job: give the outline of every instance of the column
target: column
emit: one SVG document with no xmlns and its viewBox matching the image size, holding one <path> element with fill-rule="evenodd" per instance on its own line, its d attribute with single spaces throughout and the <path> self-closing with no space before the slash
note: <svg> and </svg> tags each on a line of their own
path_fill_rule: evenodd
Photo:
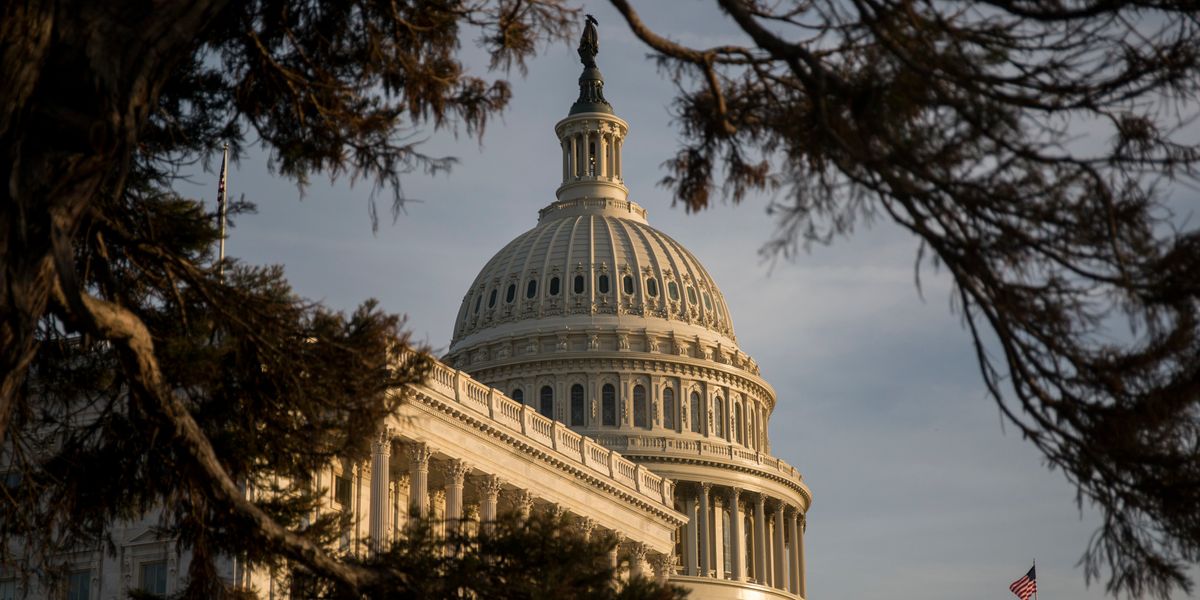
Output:
<svg viewBox="0 0 1200 600">
<path fill-rule="evenodd" d="M 651 562 L 655 575 L 656 582 L 661 585 L 665 585 L 671 573 L 671 569 L 673 557 L 669 554 L 658 554 L 653 557 Z"/>
<path fill-rule="evenodd" d="M 463 517 L 463 489 L 465 477 L 470 470 L 470 466 L 462 460 L 454 459 L 448 462 L 445 469 L 445 485 L 446 503 L 445 518 L 449 529 L 453 531 L 457 530 Z"/>
<path fill-rule="evenodd" d="M 576 521 L 576 525 L 581 537 L 585 541 L 590 541 L 592 532 L 596 525 L 594 520 L 589 517 L 581 517 Z"/>
<path fill-rule="evenodd" d="M 800 566 L 799 562 L 800 548 L 800 540 L 798 524 L 799 514 L 799 508 L 793 508 L 789 510 L 788 525 L 788 532 L 791 539 L 791 543 L 788 555 L 789 559 L 789 591 L 794 594 L 799 594 L 800 584 Z"/>
<path fill-rule="evenodd" d="M 709 508 L 709 492 L 712 484 L 703 481 L 699 486 L 699 514 L 697 515 L 698 531 L 699 575 L 703 577 L 711 577 L 710 550 L 711 539 L 709 525 L 711 514 Z"/>
<path fill-rule="evenodd" d="M 378 432 L 372 443 L 372 472 L 370 492 L 369 535 L 371 542 L 371 549 L 375 552 L 382 551 L 386 546 L 388 540 L 390 508 L 388 501 L 388 490 L 390 467 L 391 441 L 391 429 L 385 426 L 382 431 Z"/>
<path fill-rule="evenodd" d="M 571 181 L 577 178 L 579 172 L 578 167 L 579 163 L 578 158 L 578 142 L 577 135 L 571 134 L 569 137 L 569 171 L 570 175 L 567 181 Z"/>
<path fill-rule="evenodd" d="M 533 496 L 528 490 L 516 490 L 513 498 L 514 508 L 516 512 L 522 520 L 526 520 L 530 517 L 534 501 Z"/>
<path fill-rule="evenodd" d="M 644 543 L 636 542 L 629 545 L 630 579 L 645 577 L 645 561 L 647 553 L 647 548 Z"/>
<path fill-rule="evenodd" d="M 600 132 L 596 134 L 597 139 L 596 168 L 595 175 L 599 178 L 603 178 L 606 174 L 607 142 L 607 134 Z"/>
<path fill-rule="evenodd" d="M 623 139 L 619 138 L 616 141 L 614 149 L 615 158 L 614 162 L 616 179 L 620 180 L 623 176 L 622 169 L 622 157 L 621 157 L 623 146 Z"/>
<path fill-rule="evenodd" d="M 578 179 L 586 174 L 587 166 L 587 161 L 586 134 L 580 133 L 576 135 L 576 162 L 576 178 Z"/>
<path fill-rule="evenodd" d="M 798 594 L 803 597 L 807 598 L 806 589 L 804 541 L 806 526 L 806 515 L 799 515 L 797 553 L 794 562 L 797 566 L 796 570 L 798 582 Z"/>
<path fill-rule="evenodd" d="M 407 446 L 410 465 L 410 507 L 421 519 L 429 516 L 429 500 L 427 487 L 429 462 L 432 453 L 427 444 L 421 443 L 415 443 Z"/>
<path fill-rule="evenodd" d="M 712 499 L 713 509 L 712 513 L 713 531 L 712 539 L 713 549 L 712 556 L 714 576 L 719 579 L 725 578 L 726 574 L 724 567 L 725 562 L 724 559 L 726 550 L 724 543 L 725 534 L 724 519 L 724 500 L 722 496 L 718 494 L 714 494 Z"/>
<path fill-rule="evenodd" d="M 766 562 L 765 495 L 759 492 L 755 503 L 754 526 L 754 557 L 755 561 L 754 570 L 754 580 L 759 583 L 766 584 Z"/>
<path fill-rule="evenodd" d="M 502 481 L 498 476 L 488 474 L 484 476 L 478 483 L 478 490 L 481 498 L 480 515 L 482 523 L 494 523 L 498 516 L 498 500 L 500 492 L 502 488 Z"/>
<path fill-rule="evenodd" d="M 570 152 L 568 140 L 564 139 L 560 143 L 562 151 L 562 158 L 563 162 L 562 169 L 562 179 L 564 183 L 569 181 L 570 157 Z"/>
<path fill-rule="evenodd" d="M 732 579 L 736 581 L 745 581 L 745 573 L 742 563 L 745 552 L 742 547 L 744 537 L 741 530 L 742 518 L 740 507 L 741 488 L 730 488 L 728 501 L 730 512 L 730 546 L 728 550 L 731 554 L 731 569 Z"/>
<path fill-rule="evenodd" d="M 784 506 L 783 502 L 779 502 L 775 508 L 774 523 L 773 576 L 774 587 L 782 589 L 786 587 L 786 578 L 784 548 Z"/>
<path fill-rule="evenodd" d="M 684 574 L 691 576 L 697 575 L 698 554 L 697 549 L 698 537 L 697 535 L 698 525 L 697 521 L 696 498 L 690 497 L 685 500 L 685 513 L 688 517 L 688 522 L 684 529 L 685 530 L 684 541 L 684 553 L 685 567 Z"/>
</svg>

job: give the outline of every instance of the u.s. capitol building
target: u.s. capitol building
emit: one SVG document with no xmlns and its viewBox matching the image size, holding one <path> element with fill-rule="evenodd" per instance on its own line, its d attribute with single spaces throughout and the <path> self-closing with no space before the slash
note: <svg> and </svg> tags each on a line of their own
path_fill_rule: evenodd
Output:
<svg viewBox="0 0 1200 600">
<path fill-rule="evenodd" d="M 517 236 L 486 263 L 464 294 L 448 352 L 423 384 L 399 391 L 407 400 L 375 436 L 373 458 L 362 464 L 335 464 L 318 470 L 314 484 L 328 492 L 328 509 L 353 512 L 355 527 L 343 541 L 348 552 L 369 552 L 403 533 L 410 510 L 451 523 L 488 521 L 503 511 L 564 513 L 585 532 L 611 532 L 621 540 L 612 559 L 624 577 L 654 577 L 691 588 L 693 599 L 805 598 L 804 533 L 811 495 L 796 468 L 771 455 L 767 424 L 778 398 L 751 358 L 737 344 L 731 315 L 716 282 L 686 248 L 648 224 L 646 210 L 631 200 L 622 179 L 622 152 L 629 129 L 604 98 L 601 72 L 586 58 L 578 99 L 554 128 L 562 147 L 561 182 L 554 200 L 539 212 L 535 227 Z M 113 527 L 117 552 L 82 553 L 69 559 L 71 598 L 117 599 L 133 588 L 169 594 L 182 586 L 188 555 L 176 553 L 173 541 L 156 538 L 152 516 Z M 267 597 L 287 597 L 286 577 L 247 569 L 230 560 L 224 576 Z"/>
</svg>

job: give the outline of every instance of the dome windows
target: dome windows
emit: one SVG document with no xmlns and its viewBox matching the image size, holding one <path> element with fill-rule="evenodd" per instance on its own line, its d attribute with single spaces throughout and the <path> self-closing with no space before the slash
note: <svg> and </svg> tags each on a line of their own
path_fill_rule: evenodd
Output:
<svg viewBox="0 0 1200 600">
<path fill-rule="evenodd" d="M 602 274 L 598 276 L 597 283 L 597 289 L 600 294 L 609 294 L 609 278 L 607 274 Z"/>
<path fill-rule="evenodd" d="M 724 406 L 723 399 L 719 395 L 714 398 L 714 434 L 718 437 L 724 437 Z"/>
<path fill-rule="evenodd" d="M 550 280 L 549 289 L 549 296 L 558 296 L 560 292 L 560 278 L 556 276 Z"/>
<path fill-rule="evenodd" d="M 576 275 L 574 279 L 573 286 L 573 292 L 576 294 L 583 294 L 585 290 L 585 279 L 583 275 Z"/>
<path fill-rule="evenodd" d="M 540 403 L 538 409 L 540 414 L 550 419 L 553 419 L 553 409 L 554 405 L 553 392 L 553 388 L 548 385 L 541 387 L 540 394 Z"/>
<path fill-rule="evenodd" d="M 646 391 L 644 386 L 639 384 L 634 386 L 633 393 L 633 398 L 634 426 L 640 428 L 649 429 L 649 414 L 646 396 Z"/>
<path fill-rule="evenodd" d="M 691 286 L 688 286 L 687 291 L 688 298 L 688 302 L 693 305 L 697 304 L 697 298 L 695 288 Z"/>
<path fill-rule="evenodd" d="M 537 279 L 530 279 L 527 284 L 526 295 L 526 299 L 532 299 L 536 296 L 537 292 Z M 707 295 L 706 298 L 707 301 Z"/>
<path fill-rule="evenodd" d="M 523 388 L 517 388 L 512 391 L 511 396 L 513 400 L 519 403 L 524 403 L 523 392 Z"/>
<path fill-rule="evenodd" d="M 648 296 L 653 297 L 657 297 L 658 293 L 658 289 L 657 282 L 654 278 L 648 278 L 646 281 L 646 292 Z"/>
<path fill-rule="evenodd" d="M 601 400 L 602 426 L 617 426 L 617 413 L 615 387 L 611 384 L 605 384 L 602 388 Z"/>
<path fill-rule="evenodd" d="M 702 432 L 701 398 L 698 392 L 694 391 L 690 393 L 691 432 L 698 433 Z"/>
<path fill-rule="evenodd" d="M 706 292 L 702 293 L 705 309 L 711 311 L 713 307 L 710 295 Z"/>
<path fill-rule="evenodd" d="M 623 290 L 626 295 L 630 295 L 634 294 L 634 281 L 632 275 L 625 275 L 623 278 Z"/>
<path fill-rule="evenodd" d="M 678 301 L 680 297 L 677 284 L 673 281 L 670 281 L 667 286 L 668 295 L 672 301 Z"/>
<path fill-rule="evenodd" d="M 675 420 L 676 410 L 674 392 L 672 388 L 668 387 L 663 389 L 662 393 L 663 403 L 663 427 L 670 430 L 675 430 Z"/>
<path fill-rule="evenodd" d="M 474 309 L 474 313 L 476 314 L 479 312 L 483 297 L 482 293 L 480 295 L 476 297 L 476 301 Z"/>
<path fill-rule="evenodd" d="M 508 287 L 506 291 L 505 299 L 506 303 L 511 303 L 514 301 L 516 293 L 516 283 L 511 283 Z"/>
<path fill-rule="evenodd" d="M 577 383 L 572 386 L 570 390 L 570 426 L 585 426 L 585 421 L 586 408 L 585 406 L 584 387 Z"/>
<path fill-rule="evenodd" d="M 495 304 L 496 304 L 497 294 L 498 293 L 496 289 L 493 289 L 491 292 L 489 297 L 488 308 L 494 308 Z"/>
</svg>

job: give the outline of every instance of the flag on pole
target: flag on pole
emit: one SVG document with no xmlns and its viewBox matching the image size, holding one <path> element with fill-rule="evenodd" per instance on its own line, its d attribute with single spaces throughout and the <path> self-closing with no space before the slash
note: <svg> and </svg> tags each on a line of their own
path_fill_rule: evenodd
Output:
<svg viewBox="0 0 1200 600">
<path fill-rule="evenodd" d="M 1035 572 L 1036 566 L 1033 566 L 1024 576 L 1014 582 L 1010 586 L 1010 590 L 1022 600 L 1027 600 L 1032 596 L 1036 596 L 1037 587 L 1036 582 L 1036 574 Z"/>
</svg>

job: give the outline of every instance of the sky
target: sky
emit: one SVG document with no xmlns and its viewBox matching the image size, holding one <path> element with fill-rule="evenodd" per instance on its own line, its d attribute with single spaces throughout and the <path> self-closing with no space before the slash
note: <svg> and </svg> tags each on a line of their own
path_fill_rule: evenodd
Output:
<svg viewBox="0 0 1200 600">
<path fill-rule="evenodd" d="M 631 198 L 649 210 L 649 223 L 681 242 L 706 266 L 727 299 L 741 349 L 755 358 L 779 399 L 769 427 L 773 453 L 798 467 L 814 495 L 805 544 L 810 599 L 884 600 L 909 597 L 937 600 L 1014 598 L 1007 588 L 1037 560 L 1039 595 L 1043 600 L 1074 600 L 1103 597 L 1102 585 L 1087 587 L 1077 562 L 1099 522 L 1095 511 L 1076 505 L 1074 488 L 1011 428 L 1004 428 L 994 402 L 985 395 L 966 331 L 951 310 L 949 279 L 923 269 L 921 295 L 912 281 L 916 241 L 896 228 L 881 222 L 786 261 L 764 262 L 757 252 L 775 229 L 763 197 L 751 197 L 738 207 L 722 204 L 699 214 L 686 214 L 656 182 L 665 174 L 659 166 L 678 147 L 668 108 L 674 89 L 607 3 L 592 2 L 586 8 L 600 20 L 599 65 L 606 78 L 605 95 L 630 126 L 623 163 Z M 560 44 L 545 48 L 524 77 L 513 74 L 513 103 L 481 139 L 431 132 L 423 150 L 460 159 L 450 176 L 409 175 L 403 191 L 414 199 L 394 224 L 385 217 L 374 234 L 369 219 L 370 186 L 315 179 L 302 198 L 293 182 L 271 175 L 265 154 L 258 150 L 230 168 L 230 194 L 258 204 L 258 213 L 237 218 L 226 247 L 229 255 L 254 264 L 283 264 L 293 286 L 302 295 L 348 311 L 367 298 L 377 298 L 388 311 L 406 314 L 415 339 L 444 352 L 463 294 L 486 261 L 510 240 L 535 225 L 538 210 L 553 201 L 562 165 L 553 127 L 575 99 L 580 65 L 573 47 Z M 639 2 L 647 24 L 687 44 L 712 44 L 733 39 L 729 24 L 697 2 Z M 178 191 L 214 198 L 216 175 L 206 174 Z M 474 65 L 484 64 L 481 53 L 466 39 L 463 50 Z M 390 195 L 377 197 L 382 215 L 388 215 Z"/>
</svg>

